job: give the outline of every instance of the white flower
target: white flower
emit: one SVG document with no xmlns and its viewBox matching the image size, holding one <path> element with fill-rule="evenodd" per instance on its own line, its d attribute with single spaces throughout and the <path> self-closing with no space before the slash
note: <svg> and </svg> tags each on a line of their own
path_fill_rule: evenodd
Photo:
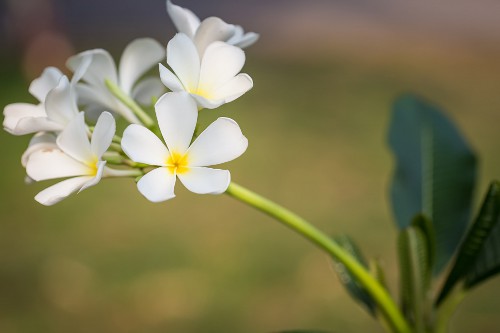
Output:
<svg viewBox="0 0 500 333">
<path fill-rule="evenodd" d="M 70 101 L 75 99 L 73 87 L 87 69 L 90 61 L 82 61 L 76 69 L 69 86 L 66 78 L 61 82 L 64 76 L 60 70 L 54 67 L 49 67 L 45 68 L 40 77 L 33 80 L 29 87 L 29 91 L 39 102 L 39 104 L 21 103 L 15 103 L 8 105 L 4 108 L 4 117 L 3 126 L 6 131 L 14 135 L 21 135 L 33 133 L 39 131 L 58 131 L 62 129 L 60 125 L 53 122 L 60 123 L 60 117 L 53 114 L 63 110 L 54 111 L 54 100 L 64 101 L 66 108 L 71 109 L 76 108 L 76 103 Z M 53 119 L 49 119 L 45 106 L 48 94 L 58 86 L 58 92 L 52 94 L 48 103 L 51 110 L 49 113 L 53 115 Z M 55 102 L 56 105 L 61 102 Z"/>
<path fill-rule="evenodd" d="M 190 145 L 196 125 L 198 113 L 195 102 L 184 92 L 166 94 L 159 99 L 155 106 L 159 127 L 166 145 L 154 134 L 143 126 L 133 124 L 126 128 L 121 142 L 123 151 L 135 162 L 158 166 L 140 179 L 137 185 L 140 192 L 149 200 L 153 202 L 159 202 L 175 197 L 174 188 L 176 177 L 192 192 L 202 194 L 216 194 L 223 193 L 230 184 L 230 173 L 226 170 L 214 169 L 205 167 L 230 161 L 241 155 L 246 149 L 248 145 L 247 139 L 243 136 L 239 127 L 233 120 L 226 118 L 219 118 L 203 131 L 194 142 Z"/>
<path fill-rule="evenodd" d="M 239 25 L 235 25 L 235 31 L 232 37 L 225 41 L 229 44 L 234 45 L 241 48 L 245 48 L 252 45 L 253 44 L 258 40 L 259 36 L 259 34 L 252 32 L 245 33 L 243 28 Z"/>
<path fill-rule="evenodd" d="M 31 139 L 29 143 L 28 147 L 21 157 L 21 163 L 23 167 L 26 167 L 28 161 L 30 156 L 34 153 L 38 151 L 58 149 L 56 142 L 56 136 L 52 133 L 43 132 L 39 132 L 34 135 Z M 32 183 L 33 181 L 29 176 L 25 176 L 25 183 L 28 184 Z"/>
<path fill-rule="evenodd" d="M 228 24 L 219 18 L 215 17 L 206 18 L 202 23 L 199 18 L 190 10 L 173 4 L 170 0 L 167 0 L 167 11 L 175 26 L 178 31 L 185 34 L 192 39 L 197 47 L 201 58 L 208 45 L 215 41 L 222 41 L 241 48 L 248 47 L 257 41 L 259 35 L 253 32 L 245 33 L 242 27 L 237 25 Z"/>
<path fill-rule="evenodd" d="M 67 67 L 74 71 L 84 62 L 88 61 L 90 64 L 82 76 L 82 82 L 76 85 L 80 103 L 86 106 L 85 111 L 92 113 L 99 113 L 105 110 L 111 110 L 121 115 L 130 122 L 139 123 L 137 117 L 110 92 L 106 86 L 105 81 L 108 80 L 116 85 L 126 94 L 142 104 L 150 104 L 153 97 L 158 97 L 165 91 L 158 78 L 147 78 L 137 83 L 142 76 L 162 59 L 164 55 L 164 48 L 156 41 L 150 38 L 141 38 L 133 41 L 126 47 L 121 57 L 118 73 L 114 60 L 106 50 L 96 49 L 83 52 L 69 58 L 67 62 Z"/>
<path fill-rule="evenodd" d="M 15 103 L 6 106 L 4 110 L 4 120 L 3 125 L 5 130 L 10 133 L 16 135 L 21 135 L 45 131 L 62 131 L 69 122 L 78 114 L 78 110 L 72 86 L 69 82 L 67 76 L 60 76 L 57 85 L 53 86 L 58 74 L 56 69 L 47 69 L 41 77 L 33 82 L 30 87 L 30 92 L 38 98 L 44 99 L 43 103 L 36 105 L 25 103 Z"/>
<path fill-rule="evenodd" d="M 29 91 L 40 103 L 44 103 L 45 99 L 47 95 L 51 90 L 57 86 L 63 74 L 60 70 L 54 67 L 46 67 L 40 76 L 32 81 L 29 87 Z"/>
<path fill-rule="evenodd" d="M 72 177 L 47 188 L 36 195 L 34 199 L 44 205 L 53 205 L 76 191 L 80 191 L 97 184 L 103 176 L 106 176 L 109 169 L 105 166 L 106 162 L 102 160 L 102 155 L 109 147 L 115 132 L 115 120 L 109 112 L 103 112 L 99 118 L 93 132 L 91 142 L 88 138 L 83 111 L 70 122 L 57 138 L 57 148 L 51 146 L 31 152 L 27 158 L 26 168 L 28 176 L 36 181 L 67 177 Z"/>
<path fill-rule="evenodd" d="M 26 150 L 23 154 L 21 158 L 21 163 L 23 167 L 26 167 L 28 161 L 30 156 L 34 153 L 38 151 L 58 149 L 56 141 L 57 137 L 51 133 L 41 132 L 36 134 L 32 137 Z"/>
<path fill-rule="evenodd" d="M 45 109 L 43 104 L 49 91 L 56 87 L 60 79 L 63 75 L 56 67 L 48 67 L 42 72 L 41 76 L 33 80 L 30 85 L 29 91 L 39 102 L 39 104 L 21 103 L 16 103 L 10 104 L 5 107 L 3 112 L 4 116 L 3 126 L 6 131 L 14 135 L 22 135 L 32 133 L 31 128 L 31 122 L 36 121 L 32 118 L 46 117 Z"/>
<path fill-rule="evenodd" d="M 208 46 L 200 62 L 196 48 L 191 39 L 182 33 L 178 33 L 167 45 L 167 63 L 172 69 L 174 73 L 161 64 L 159 66 L 161 81 L 172 91 L 188 91 L 196 101 L 199 107 L 212 109 L 236 99 L 252 88 L 254 81 L 246 74 L 239 73 L 245 63 L 245 54 L 241 49 L 223 42 L 214 42 Z"/>
</svg>

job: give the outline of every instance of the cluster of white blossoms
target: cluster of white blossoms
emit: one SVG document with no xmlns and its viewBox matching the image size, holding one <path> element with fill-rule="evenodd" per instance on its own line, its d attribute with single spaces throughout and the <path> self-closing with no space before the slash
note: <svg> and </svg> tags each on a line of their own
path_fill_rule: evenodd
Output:
<svg viewBox="0 0 500 333">
<path fill-rule="evenodd" d="M 230 171 L 208 167 L 230 161 L 240 156 L 246 150 L 248 143 L 235 120 L 220 117 L 197 136 L 196 132 L 199 111 L 205 108 L 213 109 L 236 99 L 252 88 L 253 82 L 249 75 L 240 72 L 245 62 L 245 55 L 242 49 L 254 43 L 259 37 L 254 33 L 245 33 L 240 26 L 229 24 L 213 16 L 202 21 L 189 10 L 173 4 L 167 0 L 167 11 L 178 31 L 166 46 L 166 67 L 160 63 L 165 58 L 165 47 L 151 38 L 136 39 L 126 47 L 117 66 L 109 53 L 102 49 L 85 51 L 69 58 L 66 65 L 73 74 L 70 80 L 58 68 L 48 67 L 30 85 L 29 92 L 38 100 L 38 104 L 16 103 L 4 107 L 4 129 L 14 135 L 34 134 L 21 160 L 26 170 L 28 182 L 65 178 L 35 195 L 35 200 L 45 205 L 52 205 L 74 193 L 95 185 L 107 177 L 133 177 L 138 179 L 137 188 L 149 201 L 158 202 L 174 198 L 174 187 L 177 177 L 189 191 L 201 194 L 216 194 L 225 192 L 230 182 Z M 116 132 L 115 117 L 120 117 L 130 124 L 120 137 Z M 144 110 L 153 103 L 157 122 Z M 159 64 L 159 75 L 147 75 L 157 64 Z"/>
</svg>

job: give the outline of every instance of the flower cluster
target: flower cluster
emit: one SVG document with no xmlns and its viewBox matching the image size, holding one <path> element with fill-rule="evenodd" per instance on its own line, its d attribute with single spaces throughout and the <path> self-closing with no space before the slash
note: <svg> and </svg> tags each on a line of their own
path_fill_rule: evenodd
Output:
<svg viewBox="0 0 500 333">
<path fill-rule="evenodd" d="M 213 16 L 202 21 L 189 10 L 173 4 L 167 0 L 167 12 L 179 32 L 169 41 L 166 50 L 166 67 L 160 63 L 165 56 L 165 48 L 155 40 L 148 38 L 136 39 L 126 47 L 117 66 L 109 53 L 102 49 L 89 50 L 70 57 L 66 65 L 73 74 L 70 80 L 58 68 L 48 67 L 30 85 L 29 92 L 38 100 L 38 104 L 16 103 L 4 107 L 4 129 L 14 135 L 34 134 L 27 149 L 22 156 L 22 165 L 26 168 L 27 182 L 61 178 L 66 178 L 35 195 L 35 200 L 45 205 L 52 205 L 72 194 L 98 184 L 103 177 L 136 177 L 138 190 L 150 201 L 159 202 L 175 197 L 174 188 L 177 177 L 189 191 L 201 194 L 216 194 L 225 192 L 230 182 L 230 171 L 208 167 L 234 160 L 246 150 L 248 142 L 235 121 L 224 117 L 217 119 L 200 134 L 196 133 L 199 111 L 205 108 L 213 109 L 236 99 L 252 88 L 253 82 L 249 75 L 240 72 L 245 62 L 245 55 L 242 49 L 254 43 L 259 37 L 254 33 L 245 33 L 240 26 L 229 24 Z M 130 124 L 120 137 L 116 132 L 115 118 L 121 118 Z M 156 123 L 146 111 L 154 103 Z M 159 76 L 147 74 L 159 63 Z"/>
</svg>

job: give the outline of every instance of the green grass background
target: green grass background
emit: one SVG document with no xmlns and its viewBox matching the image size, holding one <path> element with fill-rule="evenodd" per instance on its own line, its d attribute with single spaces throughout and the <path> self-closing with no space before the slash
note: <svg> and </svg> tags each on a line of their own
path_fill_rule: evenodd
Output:
<svg viewBox="0 0 500 333">
<path fill-rule="evenodd" d="M 25 185 L 20 156 L 29 142 L 29 137 L 13 137 L 2 131 L 0 137 L 2 160 L 0 178 L 0 333 L 31 332 L 111 332 L 115 333 L 164 332 L 274 332 L 285 329 L 314 328 L 334 332 L 382 332 L 381 328 L 345 292 L 336 277 L 326 256 L 303 239 L 266 216 L 226 196 L 201 196 L 190 193 L 177 184 L 177 198 L 161 204 L 150 203 L 139 194 L 131 179 L 107 180 L 52 207 L 43 207 L 33 200 L 34 195 L 53 182 Z M 391 102 L 400 93 L 410 91 L 419 93 L 445 108 L 480 156 L 480 181 L 477 194 L 484 192 L 489 179 L 500 177 L 500 66 L 494 57 L 456 64 L 443 61 L 403 61 L 397 58 L 373 62 L 347 56 L 317 58 L 265 56 L 250 53 L 245 71 L 255 79 L 254 89 L 236 101 L 217 110 L 201 112 L 204 125 L 221 115 L 236 119 L 249 141 L 249 148 L 243 156 L 228 164 L 233 180 L 293 209 L 330 234 L 347 233 L 357 240 L 366 256 L 382 260 L 394 295 L 398 290 L 395 245 L 396 234 L 388 201 L 388 186 L 393 165 L 386 141 Z M 460 308 L 453 321 L 452 332 L 498 332 L 500 325 L 500 279 L 494 279 L 473 291 Z M 12 66 L 0 76 L 0 105 L 32 99 L 27 92 L 28 84 Z"/>
</svg>

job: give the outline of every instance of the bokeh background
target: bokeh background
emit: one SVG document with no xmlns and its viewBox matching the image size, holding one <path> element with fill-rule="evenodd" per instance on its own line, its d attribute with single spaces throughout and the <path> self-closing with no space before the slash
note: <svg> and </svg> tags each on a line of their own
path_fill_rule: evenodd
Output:
<svg viewBox="0 0 500 333">
<path fill-rule="evenodd" d="M 401 92 L 417 92 L 446 109 L 480 156 L 480 179 L 477 194 L 484 192 L 490 178 L 500 178 L 500 19 L 500 3 L 495 0 L 423 0 L 415 2 L 395 0 L 228 1 L 178 1 L 203 18 L 214 15 L 262 34 L 259 42 L 247 50 L 246 72 L 254 78 L 255 88 L 238 100 L 215 111 L 202 112 L 206 124 L 222 114 L 238 120 L 251 146 L 242 157 L 228 165 L 234 180 L 293 209 L 330 234 L 347 233 L 356 239 L 365 253 L 382 261 L 394 293 L 398 293 L 395 246 L 396 234 L 387 196 L 393 162 L 385 140 L 392 100 Z M 276 222 L 226 196 L 197 196 L 177 186 L 177 199 L 161 204 L 151 204 L 138 193 L 132 180 L 109 180 L 51 207 L 42 207 L 32 197 L 52 182 L 25 185 L 20 158 L 30 138 L 13 136 L 0 132 L 1 162 L 0 187 L 0 332 L 115 332 L 272 332 L 295 328 L 313 328 L 336 332 L 382 332 L 380 326 L 346 295 L 324 254 Z M 175 32 L 161 0 L 136 1 L 132 0 L 7 0 L 0 3 L 0 105 L 34 100 L 27 91 L 28 83 L 50 64 L 62 68 L 67 57 L 85 49 L 103 47 L 118 57 L 126 44 L 136 37 L 152 36 L 165 45 Z M 454 317 L 451 332 L 500 332 L 500 279 L 493 279 L 470 294 Z"/>
</svg>

